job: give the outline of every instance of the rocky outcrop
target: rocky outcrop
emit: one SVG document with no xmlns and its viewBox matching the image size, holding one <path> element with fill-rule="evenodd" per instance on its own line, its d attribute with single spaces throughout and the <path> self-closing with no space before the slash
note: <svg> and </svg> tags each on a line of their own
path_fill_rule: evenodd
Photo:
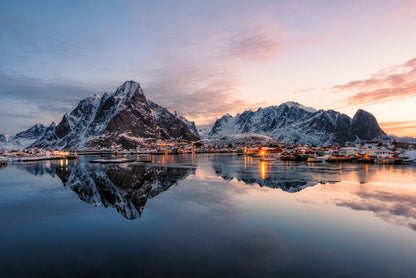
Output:
<svg viewBox="0 0 416 278">
<path fill-rule="evenodd" d="M 352 120 L 351 128 L 354 135 L 361 139 L 367 140 L 371 140 L 377 138 L 387 137 L 386 133 L 380 128 L 375 117 L 371 114 L 361 109 L 357 111 Z"/>
</svg>

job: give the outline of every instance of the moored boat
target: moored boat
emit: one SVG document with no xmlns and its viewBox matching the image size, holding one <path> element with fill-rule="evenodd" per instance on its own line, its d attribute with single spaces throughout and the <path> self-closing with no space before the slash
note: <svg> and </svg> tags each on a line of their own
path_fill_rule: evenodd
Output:
<svg viewBox="0 0 416 278">
<path fill-rule="evenodd" d="M 274 161 L 275 159 L 273 156 L 269 155 L 264 155 L 266 156 L 262 156 L 258 159 L 261 161 Z"/>
</svg>

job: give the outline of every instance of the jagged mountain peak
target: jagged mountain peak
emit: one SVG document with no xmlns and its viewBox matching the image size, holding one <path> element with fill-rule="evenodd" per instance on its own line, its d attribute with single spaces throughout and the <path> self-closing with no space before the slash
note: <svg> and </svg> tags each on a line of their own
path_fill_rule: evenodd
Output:
<svg viewBox="0 0 416 278">
<path fill-rule="evenodd" d="M 16 137 L 29 138 L 35 138 L 41 135 L 45 131 L 46 127 L 41 123 L 37 123 L 25 131 L 20 132 L 16 134 Z"/>
<path fill-rule="evenodd" d="M 305 111 L 313 113 L 317 112 L 318 111 L 314 108 L 305 106 L 297 102 L 291 101 L 289 101 L 284 103 L 281 105 L 285 105 L 289 107 L 289 108 L 294 107 L 305 110 Z"/>
<path fill-rule="evenodd" d="M 358 109 L 353 118 L 354 119 L 361 117 L 375 117 L 372 114 L 364 110 L 360 109 Z"/>
<path fill-rule="evenodd" d="M 45 128 L 45 126 L 41 123 L 37 123 L 35 124 L 27 130 L 31 130 L 35 131 L 36 130 Z"/>
<path fill-rule="evenodd" d="M 127 98 L 130 99 L 135 95 L 137 94 L 144 95 L 140 85 L 139 83 L 131 80 L 129 81 L 125 81 L 116 91 L 115 96 L 121 97 L 122 96 Z"/>
</svg>

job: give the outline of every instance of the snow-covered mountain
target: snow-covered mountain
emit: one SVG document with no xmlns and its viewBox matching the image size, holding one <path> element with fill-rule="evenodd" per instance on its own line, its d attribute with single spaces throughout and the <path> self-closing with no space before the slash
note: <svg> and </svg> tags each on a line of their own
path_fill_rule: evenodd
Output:
<svg viewBox="0 0 416 278">
<path fill-rule="evenodd" d="M 126 81 L 112 94 L 105 93 L 102 97 L 94 95 L 80 101 L 77 107 L 70 113 L 66 113 L 58 125 L 52 124 L 48 127 L 38 124 L 23 132 L 18 133 L 15 137 L 0 134 L 0 149 L 20 149 L 30 147 L 37 147 L 63 149 L 114 148 L 132 149 L 145 142 L 157 140 L 172 140 L 195 141 L 201 138 L 220 138 L 224 136 L 243 134 L 257 134 L 264 135 L 283 143 L 301 143 L 319 145 L 337 143 L 341 144 L 358 139 L 371 140 L 380 138 L 389 140 L 386 134 L 382 131 L 373 115 L 363 110 L 358 110 L 353 119 L 344 114 L 331 110 L 317 110 L 292 101 L 276 106 L 260 108 L 256 111 L 248 110 L 234 117 L 228 114 L 217 120 L 207 136 L 204 129 L 197 130 L 195 123 L 188 120 L 151 101 L 147 100 L 138 82 L 132 81 Z"/>
<path fill-rule="evenodd" d="M 206 127 L 204 128 L 199 128 L 198 130 L 198 134 L 201 136 L 198 136 L 202 139 L 208 139 L 209 137 L 209 133 L 211 130 L 211 128 L 206 128 Z"/>
<path fill-rule="evenodd" d="M 334 143 L 344 144 L 348 141 L 353 141 L 357 139 L 370 140 L 378 138 L 385 138 L 386 134 L 382 131 L 373 115 L 363 110 L 358 110 L 353 119 L 344 114 L 331 110 L 318 110 L 293 102 L 289 102 L 276 106 L 272 106 L 264 108 L 260 108 L 256 111 L 248 110 L 234 117 L 229 114 L 225 115 L 216 121 L 208 136 L 210 138 L 217 138 L 227 135 L 251 133 L 252 134 L 262 134 L 284 143 L 296 143 L 322 145 Z"/>
<path fill-rule="evenodd" d="M 80 101 L 77 107 L 70 114 L 66 113 L 54 131 L 46 132 L 44 136 L 31 145 L 36 147 L 66 149 L 105 148 L 124 148 L 128 149 L 136 147 L 147 140 L 155 140 L 159 139 L 166 140 L 177 140 L 192 141 L 200 139 L 192 133 L 185 122 L 176 115 L 172 114 L 168 110 L 153 102 L 147 101 L 139 83 L 132 81 L 126 81 L 117 89 L 115 93 L 109 94 L 105 93 L 102 97 L 95 95 Z"/>
<path fill-rule="evenodd" d="M 0 150 L 13 150 L 24 149 L 35 143 L 38 140 L 43 137 L 52 129 L 57 125 L 53 122 L 49 127 L 45 127 L 44 125 L 39 123 L 35 125 L 24 131 L 18 133 L 14 136 L 0 134 Z"/>
</svg>

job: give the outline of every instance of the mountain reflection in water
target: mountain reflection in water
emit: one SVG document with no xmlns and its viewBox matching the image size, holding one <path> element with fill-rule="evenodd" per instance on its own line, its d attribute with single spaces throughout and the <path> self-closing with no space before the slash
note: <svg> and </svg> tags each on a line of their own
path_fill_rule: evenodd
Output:
<svg viewBox="0 0 416 278">
<path fill-rule="evenodd" d="M 177 167 L 150 166 L 134 163 L 122 165 L 95 165 L 84 163 L 77 165 L 74 162 L 62 161 L 59 163 L 49 162 L 42 164 L 25 165 L 24 168 L 29 172 L 37 176 L 41 176 L 45 174 L 49 174 L 54 177 L 58 176 L 65 187 L 69 187 L 78 195 L 80 199 L 95 206 L 113 207 L 122 215 L 128 219 L 135 219 L 140 217 L 148 199 L 152 198 L 165 191 L 180 180 L 185 178 L 189 175 L 195 173 L 195 168 L 191 167 Z"/>
<path fill-rule="evenodd" d="M 95 206 L 101 205 L 114 208 L 127 219 L 135 219 L 140 217 L 148 199 L 152 198 L 165 191 L 175 184 L 191 175 L 195 175 L 197 169 L 202 170 L 197 178 L 208 182 L 211 171 L 227 182 L 236 180 L 245 184 L 281 190 L 290 193 L 299 193 L 307 188 L 313 189 L 304 194 L 297 195 L 298 200 L 305 203 L 332 203 L 338 207 L 345 207 L 353 210 L 370 211 L 380 218 L 395 225 L 406 226 L 416 231 L 416 215 L 414 205 L 416 201 L 416 193 L 413 187 L 407 188 L 393 187 L 389 185 L 397 183 L 397 176 L 404 182 L 415 177 L 412 167 L 402 167 L 348 164 L 321 164 L 315 165 L 304 163 L 291 163 L 278 161 L 268 162 L 259 162 L 256 158 L 231 155 L 202 155 L 200 156 L 152 156 L 153 164 L 142 164 L 136 163 L 117 165 L 105 165 L 89 164 L 87 158 L 78 162 L 71 161 L 49 162 L 29 164 L 18 166 L 37 176 L 41 176 L 47 174 L 59 177 L 65 187 L 69 187 L 84 201 Z"/>
<path fill-rule="evenodd" d="M 149 155 L 148 159 L 151 163 L 108 164 L 102 165 L 89 163 L 95 156 L 80 156 L 77 161 L 45 161 L 33 163 L 17 163 L 0 170 L 0 246 L 0 265 L 3 277 L 93 277 L 100 276 L 127 277 L 137 275 L 144 277 L 404 277 L 416 277 L 416 268 L 413 257 L 416 252 L 416 167 L 407 165 L 313 164 L 302 162 L 289 163 L 277 160 L 261 163 L 258 159 L 230 154 L 189 154 L 185 155 Z"/>
<path fill-rule="evenodd" d="M 335 183 L 339 182 L 338 178 L 339 169 L 331 169 L 326 168 L 326 172 L 319 168 L 308 167 L 305 170 L 305 164 L 296 165 L 286 164 L 286 162 L 275 161 L 271 162 L 260 161 L 256 158 L 250 157 L 224 156 L 215 159 L 213 166 L 215 173 L 226 181 L 230 181 L 234 179 L 241 181 L 248 185 L 258 184 L 260 187 L 279 188 L 284 191 L 291 193 L 298 192 L 308 187 L 316 185 L 320 183 Z M 244 161 L 243 165 L 240 160 Z"/>
</svg>

